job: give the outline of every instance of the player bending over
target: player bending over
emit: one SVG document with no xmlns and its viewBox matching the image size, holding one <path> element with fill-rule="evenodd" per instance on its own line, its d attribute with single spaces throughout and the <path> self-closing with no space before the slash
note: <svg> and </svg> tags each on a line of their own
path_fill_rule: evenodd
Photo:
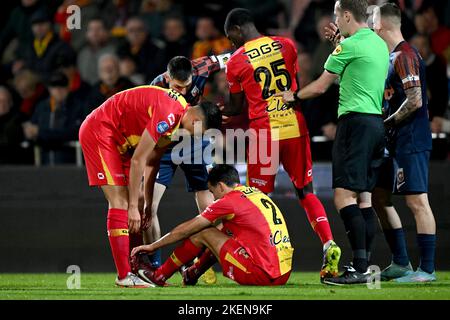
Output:
<svg viewBox="0 0 450 320">
<path fill-rule="evenodd" d="M 194 258 L 202 252 L 206 253 L 195 263 L 183 270 L 183 280 L 186 285 L 195 284 L 199 276 L 207 269 L 219 260 L 223 271 L 223 275 L 243 285 L 284 285 L 290 276 L 291 270 L 293 249 L 290 241 L 286 223 L 281 212 L 268 196 L 256 188 L 240 185 L 238 172 L 231 165 L 216 165 L 210 172 L 208 178 L 208 186 L 217 201 L 210 205 L 204 212 L 192 219 L 179 225 L 154 243 L 134 248 L 131 255 L 139 268 L 138 273 L 140 277 L 149 283 L 164 287 L 168 279 L 183 266 L 190 264 Z M 183 239 L 184 241 L 171 255 L 163 265 L 157 269 L 150 266 L 143 267 L 139 260 L 139 252 L 152 252 Z M 222 220 L 223 230 L 219 230 L 212 224 L 218 219 Z"/>
<path fill-rule="evenodd" d="M 181 126 L 192 134 L 194 130 L 194 122 L 199 121 L 203 122 L 202 130 L 219 127 L 221 123 L 221 113 L 217 106 L 207 102 L 191 108 L 183 97 L 175 91 L 152 86 L 142 86 L 120 92 L 111 97 L 89 115 L 82 124 L 79 135 L 85 161 L 90 186 L 100 186 L 108 202 L 107 229 L 112 252 L 118 275 L 116 281 L 117 286 L 130 287 L 146 287 L 150 286 L 131 272 L 129 261 L 129 232 L 135 233 L 149 223 L 153 190 L 160 159 L 170 143 L 172 134 Z M 145 215 L 141 218 L 138 208 L 139 190 L 145 170 Z"/>
</svg>

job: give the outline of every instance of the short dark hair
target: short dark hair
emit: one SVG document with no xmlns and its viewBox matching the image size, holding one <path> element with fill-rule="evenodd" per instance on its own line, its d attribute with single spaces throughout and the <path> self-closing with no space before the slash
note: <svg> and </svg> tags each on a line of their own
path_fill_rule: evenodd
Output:
<svg viewBox="0 0 450 320">
<path fill-rule="evenodd" d="M 47 82 L 47 86 L 50 87 L 68 87 L 69 83 L 69 81 L 67 77 L 63 72 L 59 71 L 54 71 L 56 72 L 52 73 Z"/>
<path fill-rule="evenodd" d="M 192 74 L 193 72 L 191 61 L 187 58 L 183 56 L 176 56 L 170 60 L 167 67 L 170 77 L 180 81 L 187 81 Z"/>
<path fill-rule="evenodd" d="M 399 7 L 396 4 L 392 3 L 386 3 L 380 6 L 380 11 L 381 17 L 393 17 L 399 19 L 401 22 L 401 11 Z"/>
<path fill-rule="evenodd" d="M 208 181 L 212 187 L 217 186 L 219 182 L 222 182 L 229 187 L 233 187 L 235 185 L 240 183 L 239 173 L 233 166 L 225 164 L 220 164 L 214 166 L 209 173 L 208 177 Z"/>
<path fill-rule="evenodd" d="M 234 26 L 243 26 L 247 24 L 254 24 L 254 20 L 250 11 L 246 9 L 242 8 L 235 8 L 230 11 L 227 16 L 225 21 L 224 28 L 225 32 L 227 32 Z"/>
<path fill-rule="evenodd" d="M 222 114 L 218 106 L 215 104 L 209 101 L 202 101 L 199 105 L 203 113 L 205 120 L 205 127 L 208 129 L 219 129 L 221 128 L 222 118 Z"/>
<path fill-rule="evenodd" d="M 342 11 L 350 11 L 353 15 L 355 19 L 357 22 L 361 22 L 366 21 L 366 20 L 368 16 L 367 14 L 368 2 L 367 0 L 339 0 L 340 4 L 340 7 Z"/>
<path fill-rule="evenodd" d="M 30 16 L 30 21 L 32 25 L 37 23 L 41 23 L 45 22 L 52 23 L 52 19 L 50 14 L 45 8 L 41 8 L 36 11 Z"/>
</svg>

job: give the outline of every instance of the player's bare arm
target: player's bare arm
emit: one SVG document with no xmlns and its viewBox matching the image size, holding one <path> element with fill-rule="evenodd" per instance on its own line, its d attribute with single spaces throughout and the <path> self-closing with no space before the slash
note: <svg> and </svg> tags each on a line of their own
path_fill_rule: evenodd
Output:
<svg viewBox="0 0 450 320">
<path fill-rule="evenodd" d="M 171 231 L 162 237 L 158 240 L 148 245 L 144 245 L 137 247 L 133 249 L 131 255 L 134 256 L 139 252 L 144 251 L 151 253 L 158 249 L 174 243 L 181 240 L 185 239 L 207 227 L 212 226 L 211 222 L 207 219 L 200 215 L 197 215 L 196 217 L 181 224 L 176 227 Z"/>
<path fill-rule="evenodd" d="M 385 120 L 385 124 L 389 126 L 390 125 L 395 125 L 400 123 L 406 119 L 422 106 L 422 92 L 420 87 L 414 87 L 404 90 L 407 98 L 403 104 L 399 108 L 395 113 Z"/>
<path fill-rule="evenodd" d="M 308 85 L 302 89 L 296 92 L 290 90 L 281 92 L 274 95 L 276 97 L 282 97 L 283 103 L 292 103 L 300 99 L 302 100 L 314 98 L 321 95 L 326 92 L 331 85 L 337 80 L 338 76 L 337 74 L 331 73 L 325 70 L 319 78 Z"/>
<path fill-rule="evenodd" d="M 139 190 L 142 179 L 147 163 L 148 163 L 156 144 L 147 130 L 144 130 L 138 145 L 131 160 L 129 179 L 129 194 L 128 217 L 129 228 L 130 232 L 135 233 L 139 231 L 141 223 L 141 219 L 138 208 L 139 196 Z"/>
<path fill-rule="evenodd" d="M 171 143 L 164 143 L 164 146 L 160 147 L 158 142 L 148 157 L 145 169 L 144 178 L 144 211 L 143 220 L 141 224 L 141 229 L 145 230 L 149 228 L 151 223 L 153 194 L 154 187 L 156 180 L 157 175 L 159 171 L 160 164 L 160 160 L 168 148 Z M 159 140 L 168 139 L 164 137 Z"/>
</svg>

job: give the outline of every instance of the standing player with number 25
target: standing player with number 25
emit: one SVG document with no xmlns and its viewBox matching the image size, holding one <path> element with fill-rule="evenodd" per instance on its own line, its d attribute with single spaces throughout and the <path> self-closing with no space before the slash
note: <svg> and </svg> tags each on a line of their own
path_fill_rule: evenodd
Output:
<svg viewBox="0 0 450 320">
<path fill-rule="evenodd" d="M 225 110 L 224 115 L 235 115 L 241 113 L 246 99 L 248 104 L 248 112 L 251 134 L 255 134 L 257 143 L 250 142 L 247 152 L 248 158 L 247 173 L 249 186 L 256 187 L 267 194 L 273 191 L 278 163 L 275 163 L 275 170 L 268 172 L 273 165 L 273 161 L 279 159 L 294 185 L 301 205 L 305 210 L 310 224 L 323 243 L 323 263 L 320 275 L 321 279 L 337 276 L 341 251 L 334 241 L 325 210 L 322 204 L 313 192 L 312 181 L 312 163 L 309 136 L 304 117 L 297 107 L 290 104 L 284 104 L 281 98 L 273 96 L 277 93 L 288 90 L 297 91 L 297 51 L 293 42 L 286 38 L 261 35 L 256 28 L 250 12 L 245 9 L 237 8 L 229 12 L 225 24 L 225 33 L 237 49 L 225 66 L 231 94 L 231 105 Z M 267 163 L 259 154 L 264 143 L 271 162 Z M 250 155 L 256 155 L 256 161 L 252 161 Z M 278 150 L 272 150 L 278 144 Z"/>
</svg>

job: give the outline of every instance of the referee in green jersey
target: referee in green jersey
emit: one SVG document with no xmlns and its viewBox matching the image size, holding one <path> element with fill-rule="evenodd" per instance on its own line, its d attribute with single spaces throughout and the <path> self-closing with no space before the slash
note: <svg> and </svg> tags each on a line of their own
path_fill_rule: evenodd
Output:
<svg viewBox="0 0 450 320">
<path fill-rule="evenodd" d="M 324 283 L 336 285 L 362 283 L 366 282 L 369 276 L 367 271 L 370 252 L 378 222 L 371 203 L 371 192 L 375 187 L 378 170 L 382 163 L 384 148 L 384 126 L 382 116 L 382 102 L 389 63 L 389 53 L 385 42 L 366 25 L 368 0 L 338 0 L 335 5 L 336 25 L 332 24 L 326 29 L 328 38 L 333 41 L 337 38 L 335 50 L 329 57 L 325 64 L 323 73 L 318 79 L 296 93 L 288 91 L 279 94 L 287 102 L 312 98 L 324 93 L 333 82 L 340 78 L 340 90 L 337 131 L 332 154 L 334 201 L 342 219 L 353 251 L 353 265 L 345 268 L 345 272 L 340 277 L 324 279 Z"/>
</svg>

